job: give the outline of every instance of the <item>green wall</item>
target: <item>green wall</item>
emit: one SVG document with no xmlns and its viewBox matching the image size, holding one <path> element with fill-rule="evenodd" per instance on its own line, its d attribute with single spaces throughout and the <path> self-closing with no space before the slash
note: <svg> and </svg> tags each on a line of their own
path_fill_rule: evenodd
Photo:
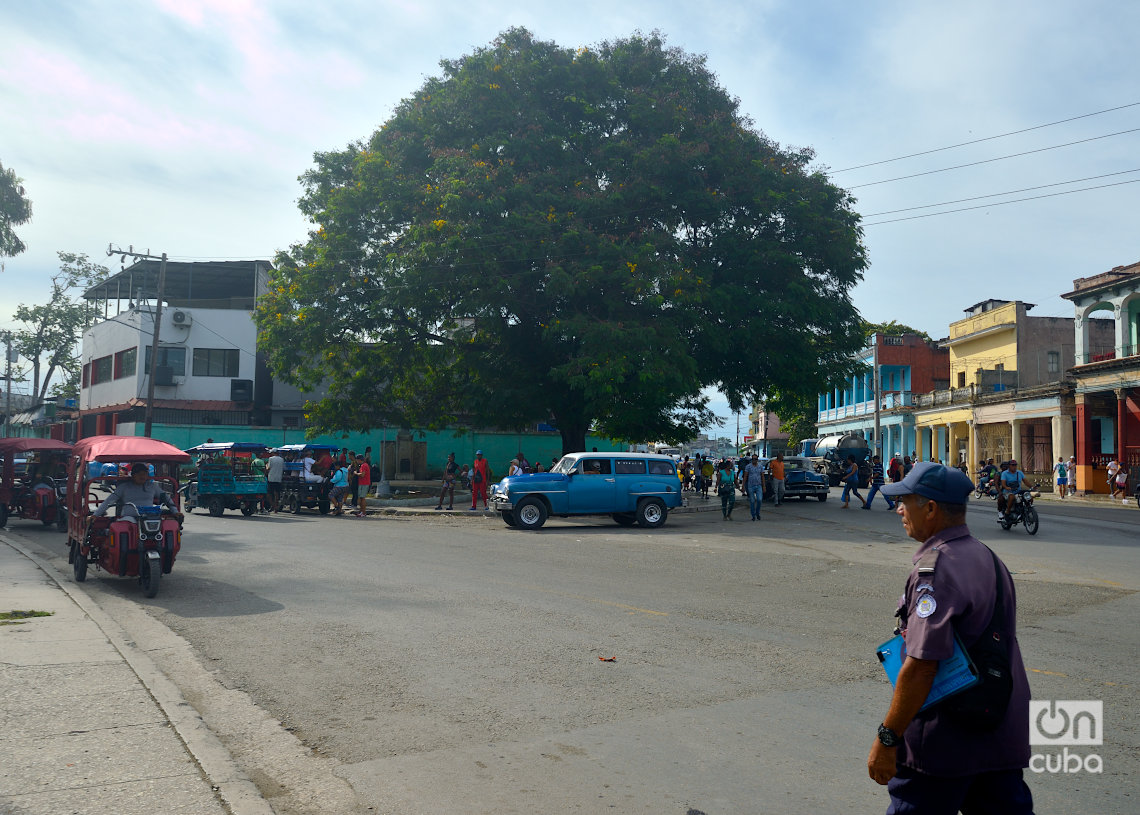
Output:
<svg viewBox="0 0 1140 815">
<path fill-rule="evenodd" d="M 491 466 L 495 479 L 505 476 L 509 462 L 521 449 L 532 465 L 540 461 L 548 468 L 552 458 L 561 457 L 562 437 L 556 433 L 511 433 L 475 431 L 458 436 L 446 431 L 412 431 L 412 441 L 426 443 L 427 471 L 429 479 L 441 474 L 449 452 L 455 452 L 458 464 L 471 463 L 476 450 L 481 450 Z M 373 448 L 372 464 L 378 464 L 381 441 L 385 439 L 390 443 L 396 439 L 396 430 L 318 436 L 307 440 L 303 430 L 261 427 L 199 426 L 156 423 L 152 425 L 152 436 L 184 449 L 204 443 L 208 437 L 217 442 L 239 441 L 263 443 L 268 446 L 309 442 L 337 445 L 362 454 L 368 445 Z M 586 448 L 602 451 L 624 451 L 628 445 L 588 434 Z M 119 424 L 117 430 L 120 435 L 143 435 L 143 423 Z M 393 463 L 386 461 L 386 470 L 393 471 Z"/>
</svg>

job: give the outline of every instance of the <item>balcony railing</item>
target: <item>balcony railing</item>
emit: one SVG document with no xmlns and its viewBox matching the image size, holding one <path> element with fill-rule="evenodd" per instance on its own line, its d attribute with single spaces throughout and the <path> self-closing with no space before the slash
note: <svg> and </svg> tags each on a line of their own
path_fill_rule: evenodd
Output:
<svg viewBox="0 0 1140 815">
<path fill-rule="evenodd" d="M 1140 345 L 1126 345 L 1116 349 L 1112 349 L 1088 352 L 1083 355 L 1081 364 L 1087 364 L 1111 360 L 1119 358 L 1124 358 L 1140 356 Z"/>
</svg>

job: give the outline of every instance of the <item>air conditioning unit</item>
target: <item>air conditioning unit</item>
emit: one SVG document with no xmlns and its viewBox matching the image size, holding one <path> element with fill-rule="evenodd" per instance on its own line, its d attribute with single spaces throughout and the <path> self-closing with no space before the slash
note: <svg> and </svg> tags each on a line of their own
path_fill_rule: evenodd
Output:
<svg viewBox="0 0 1140 815">
<path fill-rule="evenodd" d="M 182 310 L 174 310 L 171 317 L 172 323 L 176 326 L 189 326 L 192 322 L 192 316 L 191 312 Z"/>
</svg>

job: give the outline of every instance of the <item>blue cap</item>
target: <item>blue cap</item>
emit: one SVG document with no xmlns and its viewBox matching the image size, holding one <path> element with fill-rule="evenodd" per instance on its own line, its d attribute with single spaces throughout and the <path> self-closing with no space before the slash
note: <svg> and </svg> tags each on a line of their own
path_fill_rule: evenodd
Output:
<svg viewBox="0 0 1140 815">
<path fill-rule="evenodd" d="M 974 485 L 968 477 L 957 469 L 931 462 L 918 462 L 902 481 L 885 485 L 880 490 L 882 494 L 893 497 L 910 494 L 917 494 L 942 503 L 959 504 L 966 504 L 970 493 L 974 491 Z"/>
</svg>

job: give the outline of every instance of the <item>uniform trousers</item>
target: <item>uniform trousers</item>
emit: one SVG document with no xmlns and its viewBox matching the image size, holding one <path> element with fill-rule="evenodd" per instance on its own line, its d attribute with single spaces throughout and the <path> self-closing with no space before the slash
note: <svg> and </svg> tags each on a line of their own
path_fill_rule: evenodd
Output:
<svg viewBox="0 0 1140 815">
<path fill-rule="evenodd" d="M 1019 769 L 990 772 L 961 777 L 942 777 L 929 775 L 900 765 L 896 775 L 887 785 L 891 800 L 886 815 L 964 815 L 1033 815 L 1032 795 L 1023 778 L 1023 771 Z"/>
</svg>

